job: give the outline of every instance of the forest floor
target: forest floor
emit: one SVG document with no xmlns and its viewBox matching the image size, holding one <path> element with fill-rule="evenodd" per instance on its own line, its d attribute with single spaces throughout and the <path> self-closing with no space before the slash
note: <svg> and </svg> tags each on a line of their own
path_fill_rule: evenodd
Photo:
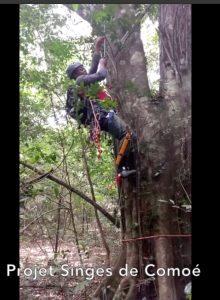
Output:
<svg viewBox="0 0 220 300">
<path fill-rule="evenodd" d="M 92 294 L 104 277 L 102 270 L 106 271 L 105 260 L 105 251 L 97 241 L 93 241 L 93 245 L 89 247 L 81 247 L 81 253 L 84 266 L 84 270 L 82 270 L 77 249 L 73 242 L 69 242 L 59 241 L 59 254 L 54 258 L 52 246 L 48 240 L 36 240 L 35 238 L 34 242 L 27 242 L 22 241 L 20 244 L 20 266 L 21 272 L 19 277 L 20 279 L 20 300 L 32 300 L 39 299 L 43 300 L 47 299 L 62 300 L 67 300 L 71 299 L 76 300 L 82 300 L 89 299 L 88 296 Z M 111 246 L 111 262 L 113 263 L 118 256 L 120 247 L 119 244 L 118 237 L 112 237 Z M 97 268 L 99 268 L 99 277 L 96 273 Z"/>
</svg>

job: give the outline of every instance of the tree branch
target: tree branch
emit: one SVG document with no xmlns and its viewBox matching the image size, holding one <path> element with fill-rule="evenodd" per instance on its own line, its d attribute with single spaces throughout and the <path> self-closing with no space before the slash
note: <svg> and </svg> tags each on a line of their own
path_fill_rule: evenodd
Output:
<svg viewBox="0 0 220 300">
<path fill-rule="evenodd" d="M 111 215 L 103 208 L 97 203 L 95 202 L 85 194 L 79 190 L 72 186 L 71 186 L 62 180 L 54 176 L 54 175 L 49 174 L 44 177 L 64 187 L 70 191 L 78 195 L 79 196 L 94 207 L 98 210 L 112 223 L 117 227 L 119 228 L 120 226 L 119 222 L 117 222 L 115 218 Z M 35 172 L 40 175 L 44 175 L 44 172 L 43 172 L 39 170 L 35 167 L 28 164 L 22 161 L 20 161 L 20 165 L 21 164 L 25 167 Z"/>
</svg>

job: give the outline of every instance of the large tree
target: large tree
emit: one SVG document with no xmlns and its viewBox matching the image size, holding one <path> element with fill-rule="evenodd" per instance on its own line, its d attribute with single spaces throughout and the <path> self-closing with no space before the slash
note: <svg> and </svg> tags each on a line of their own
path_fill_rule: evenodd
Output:
<svg viewBox="0 0 220 300">
<path fill-rule="evenodd" d="M 119 113 L 137 135 L 137 147 L 135 155 L 137 176 L 123 180 L 120 190 L 121 206 L 122 240 L 122 247 L 121 254 L 114 268 L 113 276 L 105 279 L 96 291 L 94 297 L 96 299 L 136 299 L 142 295 L 154 297 L 150 282 L 145 281 L 144 267 L 153 259 L 158 267 L 166 268 L 180 265 L 180 258 L 174 256 L 174 249 L 178 250 L 180 246 L 179 242 L 172 241 L 168 235 L 178 233 L 186 233 L 185 227 L 180 228 L 175 220 L 177 209 L 186 204 L 183 199 L 187 199 L 190 205 L 190 140 L 191 50 L 191 5 L 160 5 L 159 12 L 160 68 L 160 92 L 156 97 L 152 97 L 148 82 L 145 54 L 140 34 L 141 21 L 144 14 L 152 7 L 132 4 L 116 5 L 93 5 L 80 5 L 77 12 L 92 24 L 94 34 L 103 34 L 103 26 L 108 39 L 107 50 L 109 61 L 109 67 L 108 82 L 111 86 L 111 95 L 119 102 Z M 157 284 L 158 288 L 158 300 L 171 300 L 180 299 L 183 293 L 183 288 L 173 277 L 163 276 L 158 276 Z M 122 278 L 118 275 L 118 270 L 126 265 L 127 263 L 128 269 L 135 268 L 139 270 L 138 278 L 142 280 L 139 291 L 135 283 L 137 277 L 129 276 Z M 134 240 L 139 237 L 145 237 L 151 235 L 160 235 L 156 238 L 151 240 Z M 188 245 L 187 242 L 182 241 L 181 245 Z"/>
</svg>

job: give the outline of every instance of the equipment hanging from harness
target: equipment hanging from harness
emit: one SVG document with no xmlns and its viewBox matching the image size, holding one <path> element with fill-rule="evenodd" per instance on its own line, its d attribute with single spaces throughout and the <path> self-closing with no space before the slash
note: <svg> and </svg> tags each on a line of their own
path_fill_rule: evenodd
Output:
<svg viewBox="0 0 220 300">
<path fill-rule="evenodd" d="M 121 178 L 127 178 L 128 176 L 136 174 L 136 170 L 135 169 L 131 170 L 126 170 L 123 166 L 122 170 L 123 169 L 121 173 L 117 174 L 116 178 L 116 182 L 117 186 L 120 186 L 121 182 Z"/>
<path fill-rule="evenodd" d="M 93 123 L 91 130 L 91 138 L 93 141 L 98 152 L 97 158 L 99 159 L 101 157 L 102 151 L 100 140 L 100 133 L 101 131 L 99 123 L 100 116 L 100 112 L 95 111 L 93 102 L 90 99 L 89 101 L 92 109 L 93 115 Z"/>
<path fill-rule="evenodd" d="M 124 154 L 126 150 L 131 139 L 132 133 L 131 134 L 130 130 L 128 130 L 121 146 L 115 162 L 116 166 L 119 167 L 119 165 Z"/>
<path fill-rule="evenodd" d="M 118 187 L 120 186 L 122 181 L 121 180 L 136 174 L 136 172 L 135 165 L 131 163 L 134 159 L 134 156 L 130 153 L 132 153 L 131 147 L 135 146 L 134 145 L 129 147 L 129 151 L 128 152 L 128 147 L 131 142 L 133 135 L 131 131 L 127 128 L 127 132 L 124 138 L 122 143 L 115 161 L 115 164 L 117 168 L 116 183 Z M 125 155 L 126 157 L 124 161 L 124 159 Z"/>
</svg>

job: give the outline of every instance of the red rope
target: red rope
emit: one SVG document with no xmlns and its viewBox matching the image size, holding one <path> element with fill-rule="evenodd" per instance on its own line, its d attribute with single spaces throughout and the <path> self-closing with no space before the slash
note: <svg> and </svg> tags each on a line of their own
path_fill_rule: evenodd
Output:
<svg viewBox="0 0 220 300">
<path fill-rule="evenodd" d="M 191 237 L 191 235 L 173 235 L 165 234 L 163 235 L 157 235 L 145 237 L 141 237 L 133 239 L 122 240 L 122 242 L 133 242 L 137 240 L 141 240 L 152 239 L 162 237 Z"/>
<path fill-rule="evenodd" d="M 98 160 L 101 156 L 102 152 L 100 141 L 100 130 L 101 132 L 99 122 L 97 118 L 97 115 L 96 114 L 91 100 L 89 99 L 91 107 L 93 112 L 95 124 L 94 123 L 93 134 L 93 140 L 98 152 Z"/>
</svg>

